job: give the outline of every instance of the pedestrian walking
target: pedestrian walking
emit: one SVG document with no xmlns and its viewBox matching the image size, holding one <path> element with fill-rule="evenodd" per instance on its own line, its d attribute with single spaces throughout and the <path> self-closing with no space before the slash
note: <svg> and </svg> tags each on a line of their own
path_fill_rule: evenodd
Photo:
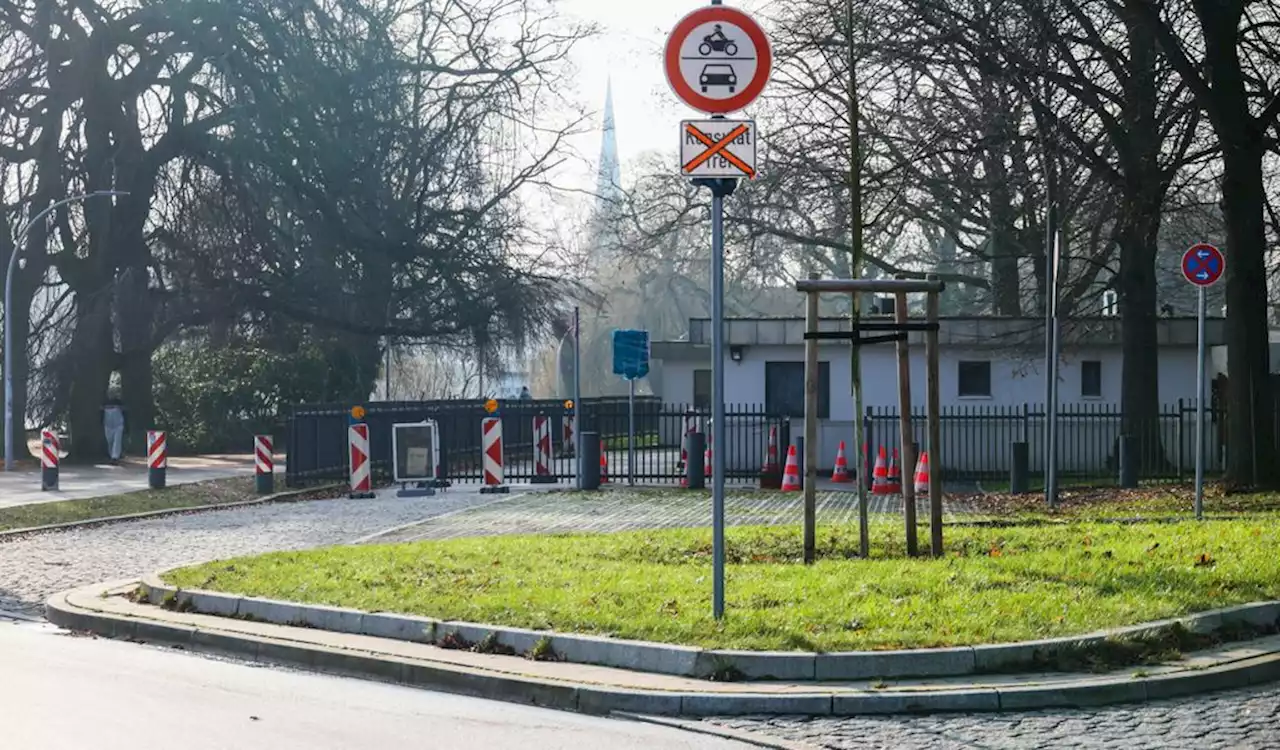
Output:
<svg viewBox="0 0 1280 750">
<path fill-rule="evenodd" d="M 112 396 L 107 401 L 103 407 L 103 425 L 109 457 L 113 464 L 118 464 L 122 460 L 124 439 L 127 429 L 127 421 L 124 406 L 118 397 Z"/>
</svg>

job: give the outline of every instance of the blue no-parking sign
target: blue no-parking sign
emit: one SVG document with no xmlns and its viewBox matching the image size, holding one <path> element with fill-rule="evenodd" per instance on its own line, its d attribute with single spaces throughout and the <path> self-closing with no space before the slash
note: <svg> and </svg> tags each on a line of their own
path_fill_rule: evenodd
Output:
<svg viewBox="0 0 1280 750">
<path fill-rule="evenodd" d="M 1205 244 L 1198 244 L 1189 249 L 1183 256 L 1182 265 L 1182 272 L 1187 281 L 1196 286 L 1205 287 L 1213 285 L 1221 278 L 1225 271 L 1225 259 L 1221 251 L 1213 245 Z"/>
</svg>

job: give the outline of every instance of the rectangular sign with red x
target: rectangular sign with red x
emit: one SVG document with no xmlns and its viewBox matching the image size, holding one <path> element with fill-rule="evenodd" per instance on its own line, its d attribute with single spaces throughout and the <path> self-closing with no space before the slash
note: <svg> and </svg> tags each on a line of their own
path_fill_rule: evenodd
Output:
<svg viewBox="0 0 1280 750">
<path fill-rule="evenodd" d="M 693 178 L 756 178 L 756 129 L 754 121 L 740 121 L 719 119 L 683 121 L 681 125 L 681 155 L 682 175 Z"/>
</svg>

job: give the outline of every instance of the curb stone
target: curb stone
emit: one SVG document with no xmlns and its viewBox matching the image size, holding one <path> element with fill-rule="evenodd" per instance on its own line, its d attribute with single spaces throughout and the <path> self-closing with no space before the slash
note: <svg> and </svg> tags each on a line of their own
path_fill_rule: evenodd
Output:
<svg viewBox="0 0 1280 750">
<path fill-rule="evenodd" d="M 1226 626 L 1239 624 L 1274 628 L 1280 624 L 1280 601 L 1253 603 L 1082 635 L 1017 643 L 911 650 L 817 653 L 720 650 L 465 622 L 445 621 L 386 613 L 267 600 L 199 590 L 182 590 L 163 581 L 159 572 L 144 576 L 141 585 L 152 605 L 176 600 L 180 609 L 231 617 L 245 617 L 280 625 L 301 624 L 323 630 L 353 634 L 364 633 L 363 619 L 377 617 L 379 636 L 425 643 L 423 632 L 430 627 L 436 640 L 453 633 L 473 644 L 490 637 L 524 655 L 542 638 L 549 638 L 556 653 L 569 662 L 704 679 L 720 671 L 733 669 L 749 680 L 810 680 L 825 681 L 969 676 L 1030 669 L 1051 659 L 1056 653 L 1099 645 L 1110 639 L 1133 638 L 1158 634 L 1177 624 L 1195 633 L 1210 633 Z"/>
<path fill-rule="evenodd" d="M 201 652 L 212 652 L 269 664 L 284 664 L 319 672 L 401 684 L 504 701 L 602 715 L 613 713 L 694 717 L 798 714 L 815 716 L 1024 710 L 1055 707 L 1085 708 L 1117 703 L 1138 702 L 1280 680 L 1280 650 L 1200 669 L 1136 678 L 1131 671 L 1054 683 L 868 690 L 813 685 L 807 692 L 737 692 L 726 688 L 699 690 L 628 686 L 625 670 L 610 676 L 614 683 L 582 682 L 581 675 L 562 678 L 522 674 L 489 668 L 378 652 L 359 640 L 349 647 L 305 641 L 308 630 L 267 625 L 269 634 L 236 632 L 182 622 L 167 622 L 127 610 L 145 605 L 100 605 L 94 604 L 137 585 L 135 581 L 124 584 L 93 586 L 53 595 L 46 603 L 47 618 L 57 626 L 123 640 L 163 643 Z M 125 612 L 106 611 L 98 606 L 124 606 Z"/>
<path fill-rule="evenodd" d="M 297 499 L 300 495 L 339 489 L 345 485 L 335 484 L 282 492 L 248 500 L 208 505 L 165 509 L 91 519 L 0 531 L 0 543 L 31 535 L 51 532 L 85 528 L 149 519 L 233 509 L 293 501 L 302 502 Z M 315 498 L 319 499 L 338 499 L 336 498 Z"/>
</svg>

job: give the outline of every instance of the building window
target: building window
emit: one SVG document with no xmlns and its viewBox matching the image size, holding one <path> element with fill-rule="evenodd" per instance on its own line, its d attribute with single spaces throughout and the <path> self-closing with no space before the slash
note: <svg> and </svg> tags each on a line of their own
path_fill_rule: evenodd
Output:
<svg viewBox="0 0 1280 750">
<path fill-rule="evenodd" d="M 964 398 L 988 398 L 992 396 L 991 385 L 991 366 L 989 361 L 959 361 L 958 366 L 958 396 Z"/>
<path fill-rule="evenodd" d="M 1098 361 L 1081 361 L 1081 397 L 1086 398 L 1099 398 L 1103 397 L 1102 388 L 1102 363 Z"/>
<path fill-rule="evenodd" d="M 765 409 L 772 416 L 804 418 L 805 368 L 804 362 L 765 362 Z M 822 419 L 830 419 L 830 367 L 828 362 L 819 362 L 818 417 Z"/>
<path fill-rule="evenodd" d="M 711 410 L 712 392 L 712 372 L 708 369 L 698 369 L 693 372 L 693 408 L 700 411 L 707 411 Z"/>
</svg>

